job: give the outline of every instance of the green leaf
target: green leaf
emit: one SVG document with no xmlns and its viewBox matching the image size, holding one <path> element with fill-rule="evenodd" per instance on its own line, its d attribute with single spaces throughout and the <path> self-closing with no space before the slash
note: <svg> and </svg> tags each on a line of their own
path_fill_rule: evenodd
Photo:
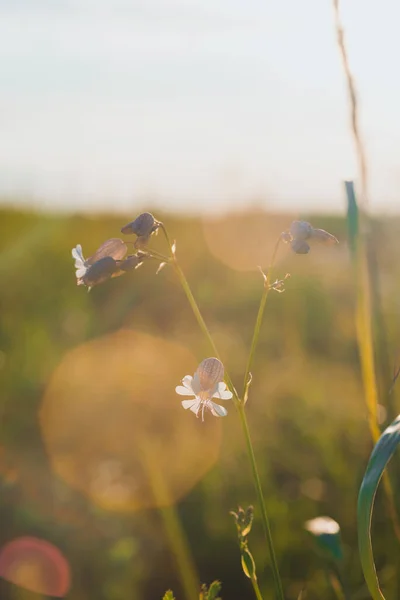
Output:
<svg viewBox="0 0 400 600">
<path fill-rule="evenodd" d="M 242 569 L 244 573 L 248 578 L 252 579 L 256 577 L 256 568 L 254 560 L 250 551 L 246 548 L 242 549 L 241 559 Z"/>
<path fill-rule="evenodd" d="M 221 586 L 222 588 L 221 582 L 220 582 L 216 580 L 210 584 L 208 592 L 208 600 L 220 600 L 218 597 L 219 592 L 221 591 Z"/>
<path fill-rule="evenodd" d="M 162 600 L 175 600 L 173 593 L 171 590 L 168 590 L 164 595 Z"/>
<path fill-rule="evenodd" d="M 351 181 L 345 181 L 345 185 L 347 200 L 347 220 L 348 226 L 349 246 L 354 258 L 356 250 L 357 240 L 359 228 L 359 213 L 354 188 L 354 183 Z"/>
<path fill-rule="evenodd" d="M 358 527 L 359 549 L 360 557 L 365 579 L 371 594 L 374 600 L 386 600 L 380 589 L 374 561 L 371 536 L 371 526 L 372 514 L 376 492 L 381 478 L 388 463 L 395 451 L 397 446 L 400 442 L 400 416 L 399 414 L 389 427 L 384 431 L 373 450 L 362 482 L 359 494 L 357 515 L 358 519 Z"/>
</svg>

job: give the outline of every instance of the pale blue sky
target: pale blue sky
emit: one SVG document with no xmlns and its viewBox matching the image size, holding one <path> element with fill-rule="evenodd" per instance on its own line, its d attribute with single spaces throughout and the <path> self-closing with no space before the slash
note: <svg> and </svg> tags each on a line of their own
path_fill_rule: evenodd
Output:
<svg viewBox="0 0 400 600">
<path fill-rule="evenodd" d="M 262 198 L 267 206 L 325 210 L 343 207 L 342 180 L 357 175 L 348 122 L 347 98 L 334 32 L 331 0 L 0 0 L 0 195 L 26 195 L 45 206 L 120 208 L 124 210 L 152 198 L 152 206 L 201 210 L 235 208 Z M 371 205 L 378 211 L 400 208 L 400 77 L 398 68 L 400 0 L 341 0 L 351 62 L 361 98 L 362 125 L 371 167 Z"/>
</svg>

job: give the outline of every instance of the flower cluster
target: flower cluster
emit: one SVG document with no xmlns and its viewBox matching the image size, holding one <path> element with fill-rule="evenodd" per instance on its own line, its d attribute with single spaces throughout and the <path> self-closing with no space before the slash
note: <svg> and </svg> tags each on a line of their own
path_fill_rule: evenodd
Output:
<svg viewBox="0 0 400 600">
<path fill-rule="evenodd" d="M 131 270 L 137 269 L 146 258 L 153 258 L 160 262 L 157 273 L 169 262 L 176 260 L 176 242 L 171 245 L 163 224 L 155 219 L 151 213 L 145 212 L 120 229 L 123 234 L 137 236 L 133 245 L 136 251 L 133 255 L 126 256 L 128 250 L 127 243 L 118 238 L 112 238 L 104 242 L 91 257 L 85 260 L 80 243 L 73 249 L 72 254 L 75 261 L 77 284 L 84 285 L 89 289 L 111 278 L 117 277 Z M 226 408 L 216 403 L 213 399 L 226 400 L 231 399 L 233 395 L 224 382 L 224 366 L 218 358 L 207 358 L 201 362 L 193 376 L 187 375 L 182 379 L 182 384 L 176 387 L 177 395 L 193 397 L 181 401 L 184 409 L 189 409 L 204 421 L 205 410 L 217 417 L 227 416 Z M 310 249 L 309 241 L 317 241 L 329 245 L 338 243 L 337 238 L 324 230 L 314 228 L 310 223 L 303 221 L 293 221 L 289 230 L 281 234 L 281 240 L 290 244 L 294 252 L 305 255 Z M 163 228 L 169 247 L 170 259 L 146 247 L 152 235 L 158 232 L 159 228 Z M 284 291 L 284 284 L 289 275 L 270 283 L 268 277 L 261 269 L 265 286 L 278 292 Z M 244 397 L 244 404 L 247 399 L 248 387 L 251 381 L 251 373 Z"/>
<path fill-rule="evenodd" d="M 127 244 L 122 240 L 118 238 L 112 238 L 104 242 L 91 257 L 85 259 L 83 255 L 82 247 L 79 243 L 72 251 L 72 256 L 75 260 L 77 285 L 85 285 L 89 290 L 93 287 L 100 284 L 109 279 L 120 276 L 127 272 L 138 268 L 146 258 L 152 258 L 151 254 L 139 249 L 145 246 L 153 233 L 156 232 L 161 225 L 150 213 L 143 213 L 137 217 L 134 221 L 123 227 L 121 231 L 126 234 L 136 234 L 137 238 L 134 244 L 135 249 L 137 249 L 136 253 L 126 257 L 128 250 Z"/>
</svg>

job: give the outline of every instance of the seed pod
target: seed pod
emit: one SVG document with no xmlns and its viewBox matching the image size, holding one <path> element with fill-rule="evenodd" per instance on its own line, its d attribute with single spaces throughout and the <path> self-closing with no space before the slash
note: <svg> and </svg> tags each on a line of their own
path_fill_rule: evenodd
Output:
<svg viewBox="0 0 400 600">
<path fill-rule="evenodd" d="M 88 287 L 92 287 L 101 283 L 109 279 L 118 269 L 116 261 L 110 256 L 105 256 L 107 257 L 102 258 L 89 267 L 85 274 L 82 278 L 82 282 Z"/>
<path fill-rule="evenodd" d="M 123 259 L 127 252 L 127 247 L 125 243 L 119 238 L 111 238 L 103 243 L 96 251 L 93 256 L 87 259 L 86 264 L 92 265 L 103 258 L 107 257 L 111 257 L 115 260 L 119 260 Z"/>
<path fill-rule="evenodd" d="M 294 239 L 299 241 L 303 241 L 311 237 L 313 232 L 313 228 L 309 222 L 303 221 L 293 221 L 290 228 L 290 233 Z"/>
<path fill-rule="evenodd" d="M 145 237 L 149 236 L 159 227 L 159 223 L 156 221 L 151 213 L 146 212 L 141 214 L 133 221 L 124 226 L 121 230 L 122 233 L 127 234 L 135 234 L 139 237 Z"/>
<path fill-rule="evenodd" d="M 219 382 L 223 381 L 224 373 L 224 367 L 222 363 L 216 358 L 209 358 L 202 361 L 198 368 L 196 372 L 199 378 L 200 386 L 201 390 L 211 390 Z"/>
</svg>

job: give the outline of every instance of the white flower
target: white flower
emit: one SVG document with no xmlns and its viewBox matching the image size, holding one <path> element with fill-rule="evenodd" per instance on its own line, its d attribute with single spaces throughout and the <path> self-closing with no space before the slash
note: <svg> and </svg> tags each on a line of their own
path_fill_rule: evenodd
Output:
<svg viewBox="0 0 400 600">
<path fill-rule="evenodd" d="M 332 518 L 323 516 L 324 517 L 318 517 L 311 520 L 305 522 L 304 527 L 311 533 L 316 536 L 325 535 L 335 535 L 339 533 L 340 527 L 338 523 L 334 520 Z"/>
<path fill-rule="evenodd" d="M 77 285 L 84 285 L 83 279 L 89 267 L 88 263 L 84 258 L 82 252 L 82 247 L 79 243 L 75 248 L 72 249 L 72 256 L 75 260 L 75 264 L 77 281 Z"/>
<path fill-rule="evenodd" d="M 227 415 L 227 409 L 212 401 L 212 398 L 217 398 L 221 400 L 227 400 L 232 398 L 232 392 L 226 389 L 226 385 L 223 381 L 224 368 L 221 362 L 215 358 L 210 358 L 204 360 L 199 366 L 193 377 L 189 375 L 185 376 L 182 380 L 182 386 L 177 386 L 176 391 L 179 395 L 188 396 L 194 396 L 194 398 L 181 401 L 182 405 L 185 409 L 189 409 L 196 414 L 198 418 L 201 412 L 203 422 L 204 420 L 204 413 L 207 408 L 215 417 L 222 417 Z"/>
<path fill-rule="evenodd" d="M 117 238 L 111 238 L 103 243 L 92 256 L 87 259 L 83 257 L 81 244 L 72 249 L 72 255 L 75 260 L 75 264 L 77 281 L 77 285 L 86 285 L 89 290 L 94 286 L 105 281 L 111 277 L 115 277 L 124 272 L 119 270 L 122 260 L 127 252 L 127 246 L 123 241 Z M 126 265 L 127 269 L 132 268 L 132 260 Z"/>
</svg>

